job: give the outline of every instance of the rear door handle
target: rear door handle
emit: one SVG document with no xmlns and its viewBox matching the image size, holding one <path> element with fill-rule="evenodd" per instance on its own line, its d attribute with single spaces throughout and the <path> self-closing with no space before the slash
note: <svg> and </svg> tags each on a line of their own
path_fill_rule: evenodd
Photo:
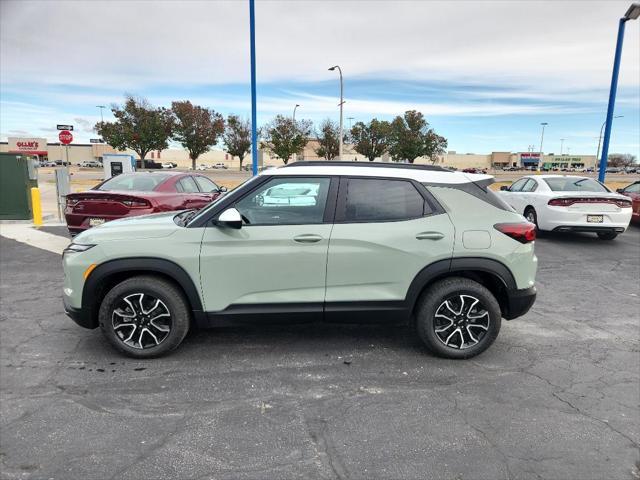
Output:
<svg viewBox="0 0 640 480">
<path fill-rule="evenodd" d="M 428 232 L 423 232 L 419 233 L 416 235 L 416 239 L 421 240 L 429 239 L 430 240 L 438 240 L 444 238 L 444 234 L 440 232 L 430 231 Z"/>
<path fill-rule="evenodd" d="M 320 241 L 324 238 L 322 236 L 314 234 L 303 234 L 293 238 L 293 240 L 299 243 L 315 243 Z"/>
</svg>

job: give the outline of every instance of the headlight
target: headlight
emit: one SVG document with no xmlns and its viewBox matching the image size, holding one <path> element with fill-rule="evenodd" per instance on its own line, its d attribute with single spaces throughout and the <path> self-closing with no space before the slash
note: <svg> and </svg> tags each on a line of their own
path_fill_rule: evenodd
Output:
<svg viewBox="0 0 640 480">
<path fill-rule="evenodd" d="M 94 244 L 81 244 L 71 243 L 70 245 L 63 250 L 63 255 L 69 253 L 79 252 L 83 252 L 95 246 Z"/>
</svg>

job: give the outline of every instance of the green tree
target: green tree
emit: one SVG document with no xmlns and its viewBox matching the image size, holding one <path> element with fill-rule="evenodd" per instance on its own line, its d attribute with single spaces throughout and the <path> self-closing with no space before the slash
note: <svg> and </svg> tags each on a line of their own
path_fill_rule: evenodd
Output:
<svg viewBox="0 0 640 480">
<path fill-rule="evenodd" d="M 395 160 L 400 160 L 413 163 L 416 158 L 421 157 L 428 157 L 434 164 L 437 159 L 438 155 L 445 153 L 447 145 L 447 140 L 443 137 L 435 133 L 430 127 L 422 113 L 414 110 L 410 110 L 405 112 L 404 116 L 398 116 L 391 122 L 391 131 L 389 151 Z"/>
<path fill-rule="evenodd" d="M 383 155 L 388 150 L 389 146 L 391 131 L 391 126 L 389 122 L 385 121 L 380 121 L 374 118 L 367 124 L 362 122 L 358 122 L 352 127 L 350 132 L 351 142 L 354 146 L 355 151 L 363 155 L 371 161 Z"/>
<path fill-rule="evenodd" d="M 249 120 L 243 120 L 237 115 L 230 114 L 227 119 L 223 136 L 223 141 L 229 154 L 233 157 L 237 156 L 239 158 L 240 166 L 240 170 L 242 170 L 242 164 L 245 157 L 249 152 L 251 147 L 251 124 Z"/>
<path fill-rule="evenodd" d="M 192 162 L 192 167 L 195 171 L 197 158 L 208 151 L 211 147 L 217 143 L 219 138 L 224 133 L 224 120 L 222 116 L 211 109 L 192 104 L 190 101 L 177 101 L 172 103 L 172 111 L 175 117 L 175 123 L 173 131 L 173 138 L 177 141 L 189 152 L 189 156 Z"/>
<path fill-rule="evenodd" d="M 320 132 L 315 135 L 319 145 L 314 151 L 317 155 L 326 159 L 327 160 L 331 160 L 339 155 L 339 141 L 340 137 L 339 128 L 336 124 L 329 119 L 325 119 L 320 126 Z"/>
<path fill-rule="evenodd" d="M 168 141 L 172 134 L 174 120 L 171 111 L 165 108 L 155 108 L 145 99 L 127 95 L 124 105 L 120 106 L 115 104 L 110 107 L 115 118 L 115 122 L 98 122 L 95 127 L 96 132 L 103 138 L 106 143 L 118 150 L 131 149 L 140 157 L 142 169 L 145 167 L 145 157 L 151 150 L 162 150 L 168 148 Z"/>
<path fill-rule="evenodd" d="M 303 120 L 299 121 L 295 121 L 291 118 L 278 115 L 269 123 L 262 128 L 263 139 L 260 144 L 262 148 L 282 159 L 285 164 L 287 164 L 292 155 L 301 153 L 306 145 L 310 134 L 312 125 L 310 121 Z"/>
</svg>

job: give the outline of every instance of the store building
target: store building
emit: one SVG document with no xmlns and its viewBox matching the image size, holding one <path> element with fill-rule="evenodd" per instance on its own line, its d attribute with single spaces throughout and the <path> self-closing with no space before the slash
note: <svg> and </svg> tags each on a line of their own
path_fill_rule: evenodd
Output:
<svg viewBox="0 0 640 480">
<path fill-rule="evenodd" d="M 118 152 L 105 143 L 71 144 L 68 149 L 56 142 L 48 142 L 43 138 L 24 138 L 10 137 L 7 142 L 0 142 L 0 152 L 20 153 L 38 156 L 39 160 L 64 161 L 68 160 L 73 164 L 78 164 L 83 161 L 94 160 L 101 161 L 104 154 Z M 515 152 L 496 151 L 489 154 L 461 153 L 449 151 L 432 162 L 429 158 L 421 157 L 415 160 L 415 164 L 433 164 L 460 169 L 468 168 L 491 169 L 502 169 L 507 167 L 536 168 L 540 162 L 540 154 L 535 152 Z M 561 155 L 550 154 L 542 156 L 542 168 L 555 169 L 579 169 L 595 167 L 596 161 L 595 155 Z M 183 169 L 191 166 L 191 161 L 186 150 L 179 148 L 171 148 L 160 151 L 151 151 L 145 159 L 157 162 L 173 162 Z M 212 165 L 216 163 L 223 163 L 233 170 L 239 168 L 239 160 L 220 149 L 213 149 L 198 157 L 197 164 Z M 317 154 L 318 143 L 316 139 L 309 139 L 307 145 L 297 157 L 298 161 L 323 160 Z M 343 159 L 347 161 L 367 161 L 366 157 L 354 151 L 352 145 L 346 143 L 343 147 Z M 281 159 L 269 155 L 265 152 L 260 152 L 261 164 L 273 166 L 278 166 L 284 164 Z M 375 160 L 384 162 L 391 161 L 387 154 Z M 244 166 L 252 162 L 250 153 L 244 160 Z M 133 151 L 127 151 L 127 153 L 137 156 Z"/>
</svg>

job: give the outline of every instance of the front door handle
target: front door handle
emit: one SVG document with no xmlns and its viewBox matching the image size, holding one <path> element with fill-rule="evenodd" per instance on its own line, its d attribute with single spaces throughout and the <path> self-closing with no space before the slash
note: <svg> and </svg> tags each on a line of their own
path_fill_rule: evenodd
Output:
<svg viewBox="0 0 640 480">
<path fill-rule="evenodd" d="M 416 235 L 416 239 L 421 240 L 429 239 L 430 240 L 438 240 L 444 238 L 444 234 L 440 232 L 430 231 L 428 232 L 423 232 L 419 233 Z"/>
<path fill-rule="evenodd" d="M 299 243 L 315 243 L 320 241 L 324 238 L 322 236 L 313 234 L 303 234 L 293 238 L 293 240 Z"/>
</svg>

